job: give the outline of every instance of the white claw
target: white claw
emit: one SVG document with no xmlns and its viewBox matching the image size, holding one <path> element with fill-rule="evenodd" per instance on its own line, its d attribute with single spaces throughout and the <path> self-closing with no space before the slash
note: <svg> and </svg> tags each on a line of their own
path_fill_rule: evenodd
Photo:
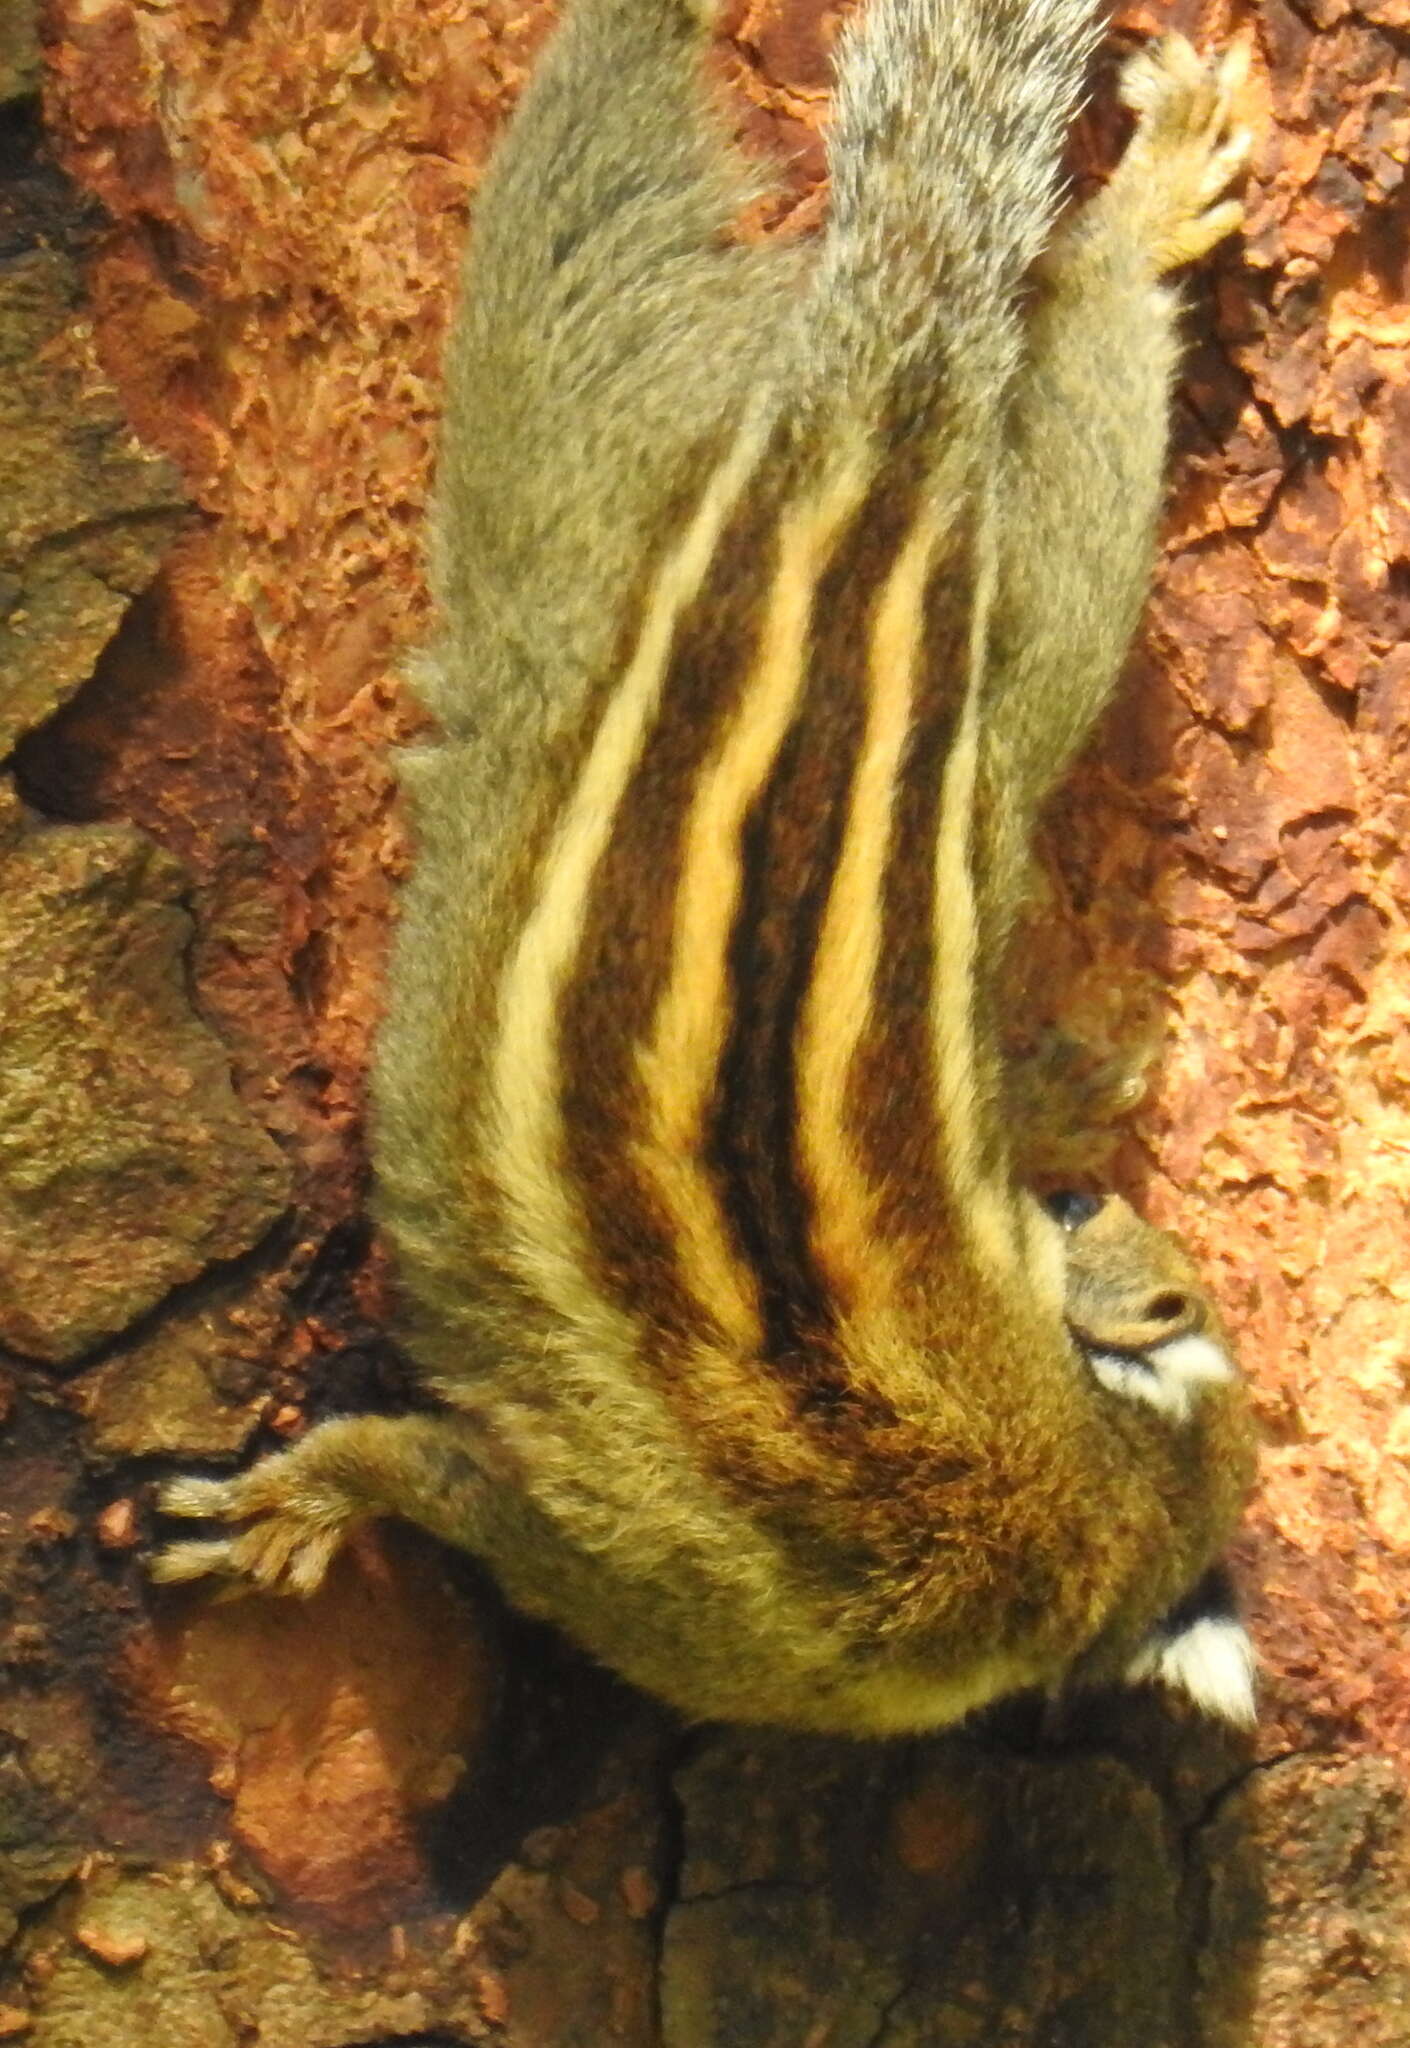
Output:
<svg viewBox="0 0 1410 2048">
<path fill-rule="evenodd" d="M 188 1541 L 170 1545 L 155 1554 L 149 1561 L 148 1570 L 151 1578 L 161 1583 L 182 1583 L 212 1575 L 225 1575 L 235 1570 L 228 1543 L 221 1541 Z"/>
<path fill-rule="evenodd" d="M 221 1480 L 187 1477 L 170 1480 L 160 1487 L 157 1498 L 157 1507 L 162 1514 L 179 1518 L 210 1519 L 225 1516 L 234 1512 L 232 1483 Z"/>
<path fill-rule="evenodd" d="M 1251 68 L 1251 46 L 1249 37 L 1243 36 L 1229 47 L 1223 58 L 1220 69 L 1220 83 L 1226 98 L 1235 97 L 1247 82 Z"/>
</svg>

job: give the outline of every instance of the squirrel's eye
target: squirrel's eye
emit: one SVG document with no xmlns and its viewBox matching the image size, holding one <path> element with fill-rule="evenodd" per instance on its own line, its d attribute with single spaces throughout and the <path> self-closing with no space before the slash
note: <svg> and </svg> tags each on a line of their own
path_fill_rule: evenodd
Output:
<svg viewBox="0 0 1410 2048">
<path fill-rule="evenodd" d="M 1080 1192 L 1064 1190 L 1051 1193 L 1043 1197 L 1043 1203 L 1049 1214 L 1067 1231 L 1074 1231 L 1092 1219 L 1103 1205 L 1101 1199 Z"/>
</svg>

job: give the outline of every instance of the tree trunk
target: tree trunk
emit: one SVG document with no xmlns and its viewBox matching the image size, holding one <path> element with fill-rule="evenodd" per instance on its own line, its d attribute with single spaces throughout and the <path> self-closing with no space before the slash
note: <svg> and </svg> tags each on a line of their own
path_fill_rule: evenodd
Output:
<svg viewBox="0 0 1410 2048">
<path fill-rule="evenodd" d="M 362 1085 L 395 886 L 405 863 L 390 751 L 417 723 L 396 671 L 426 625 L 419 549 L 452 278 L 475 180 L 549 22 L 539 0 L 51 1 L 42 59 L 24 4 L 0 2 L 0 755 L 0 1585 L 7 1621 L 0 1700 L 0 2034 L 35 2048 L 367 2048 L 383 2042 L 595 2048 L 1389 2048 L 1410 2042 L 1407 1576 L 1410 1512 L 1406 1230 L 1410 1171 L 1410 378 L 1410 6 L 1403 0 L 1128 6 L 1123 27 L 1256 37 L 1250 104 L 1265 120 L 1245 235 L 1195 281 L 1165 560 L 1128 686 L 1051 826 L 1046 892 L 1014 975 L 1015 1038 L 1058 1029 L 1103 1057 L 1149 1051 L 1147 1099 L 1098 1143 L 1113 1183 L 1187 1236 L 1216 1285 L 1260 1396 L 1263 1485 L 1236 1560 L 1265 1666 L 1256 1749 L 1136 1693 L 1040 1717 L 1020 1703 L 943 1740 L 858 1746 L 683 1727 L 502 1607 L 476 1567 L 398 1529 L 359 1549 L 308 1606 L 151 1593 L 141 1572 L 154 1476 L 252 1453 L 319 1413 L 406 1397 L 384 1329 L 389 1277 L 363 1223 Z M 732 13 L 722 59 L 750 142 L 795 157 L 795 232 L 814 218 L 826 71 L 814 0 Z M 1109 147 L 1112 122 L 1094 114 L 1077 140 L 1077 169 Z"/>
</svg>

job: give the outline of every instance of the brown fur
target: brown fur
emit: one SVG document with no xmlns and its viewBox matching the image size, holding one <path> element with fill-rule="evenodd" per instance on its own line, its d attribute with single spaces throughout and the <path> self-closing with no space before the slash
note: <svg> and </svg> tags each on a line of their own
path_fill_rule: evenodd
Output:
<svg viewBox="0 0 1410 2048">
<path fill-rule="evenodd" d="M 401 1261 L 411 1351 L 446 1406 L 438 1415 L 336 1421 L 238 1480 L 168 1489 L 172 1513 L 220 1513 L 243 1527 L 157 1560 L 168 1578 L 214 1570 L 306 1592 L 358 1518 L 399 1512 L 486 1558 L 512 1597 L 685 1711 L 870 1733 L 943 1724 L 1005 1691 L 1122 1671 L 1216 1556 L 1249 1481 L 1245 1410 L 1212 1309 L 1182 1253 L 1115 1200 L 1067 1236 L 1015 1180 L 991 998 L 1037 806 L 1103 702 L 1141 596 L 1159 487 L 1175 305 L 1159 276 L 1232 226 L 1228 75 L 1173 40 L 1131 74 L 1143 121 L 1110 190 L 1055 235 L 1057 161 L 1092 32 L 1087 0 L 976 0 L 972 10 L 875 0 L 844 43 L 832 147 L 835 217 L 813 253 L 739 250 L 723 232 L 750 190 L 708 111 L 691 20 L 669 0 L 576 0 L 484 187 L 450 369 L 435 548 L 444 628 L 423 680 L 448 736 L 411 768 L 421 848 L 402 923 L 377 1074 L 378 1212 Z M 1048 237 L 1044 291 L 1027 314 L 1031 265 Z"/>
</svg>

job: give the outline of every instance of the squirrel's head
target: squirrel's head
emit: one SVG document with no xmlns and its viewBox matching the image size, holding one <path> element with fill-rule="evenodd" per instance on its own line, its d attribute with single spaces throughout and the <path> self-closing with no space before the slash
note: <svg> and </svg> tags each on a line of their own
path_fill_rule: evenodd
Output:
<svg viewBox="0 0 1410 2048">
<path fill-rule="evenodd" d="M 1238 1517 L 1253 1477 L 1254 1451 L 1245 1389 L 1216 1308 L 1183 1247 L 1166 1233 L 1142 1221 L 1124 1200 L 1065 1193 L 1049 1197 L 1045 1205 L 1065 1231 L 1065 1315 L 1071 1338 L 1089 1369 L 1111 1418 L 1157 1481 L 1168 1506 L 1175 1567 L 1185 1591 L 1133 1647 L 1115 1638 L 1093 1661 L 1095 1674 L 1105 1675 L 1113 1651 L 1129 1679 L 1152 1680 L 1183 1693 L 1208 1712 L 1242 1725 L 1253 1719 L 1253 1653 L 1226 1575 L 1214 1562 Z"/>
</svg>

